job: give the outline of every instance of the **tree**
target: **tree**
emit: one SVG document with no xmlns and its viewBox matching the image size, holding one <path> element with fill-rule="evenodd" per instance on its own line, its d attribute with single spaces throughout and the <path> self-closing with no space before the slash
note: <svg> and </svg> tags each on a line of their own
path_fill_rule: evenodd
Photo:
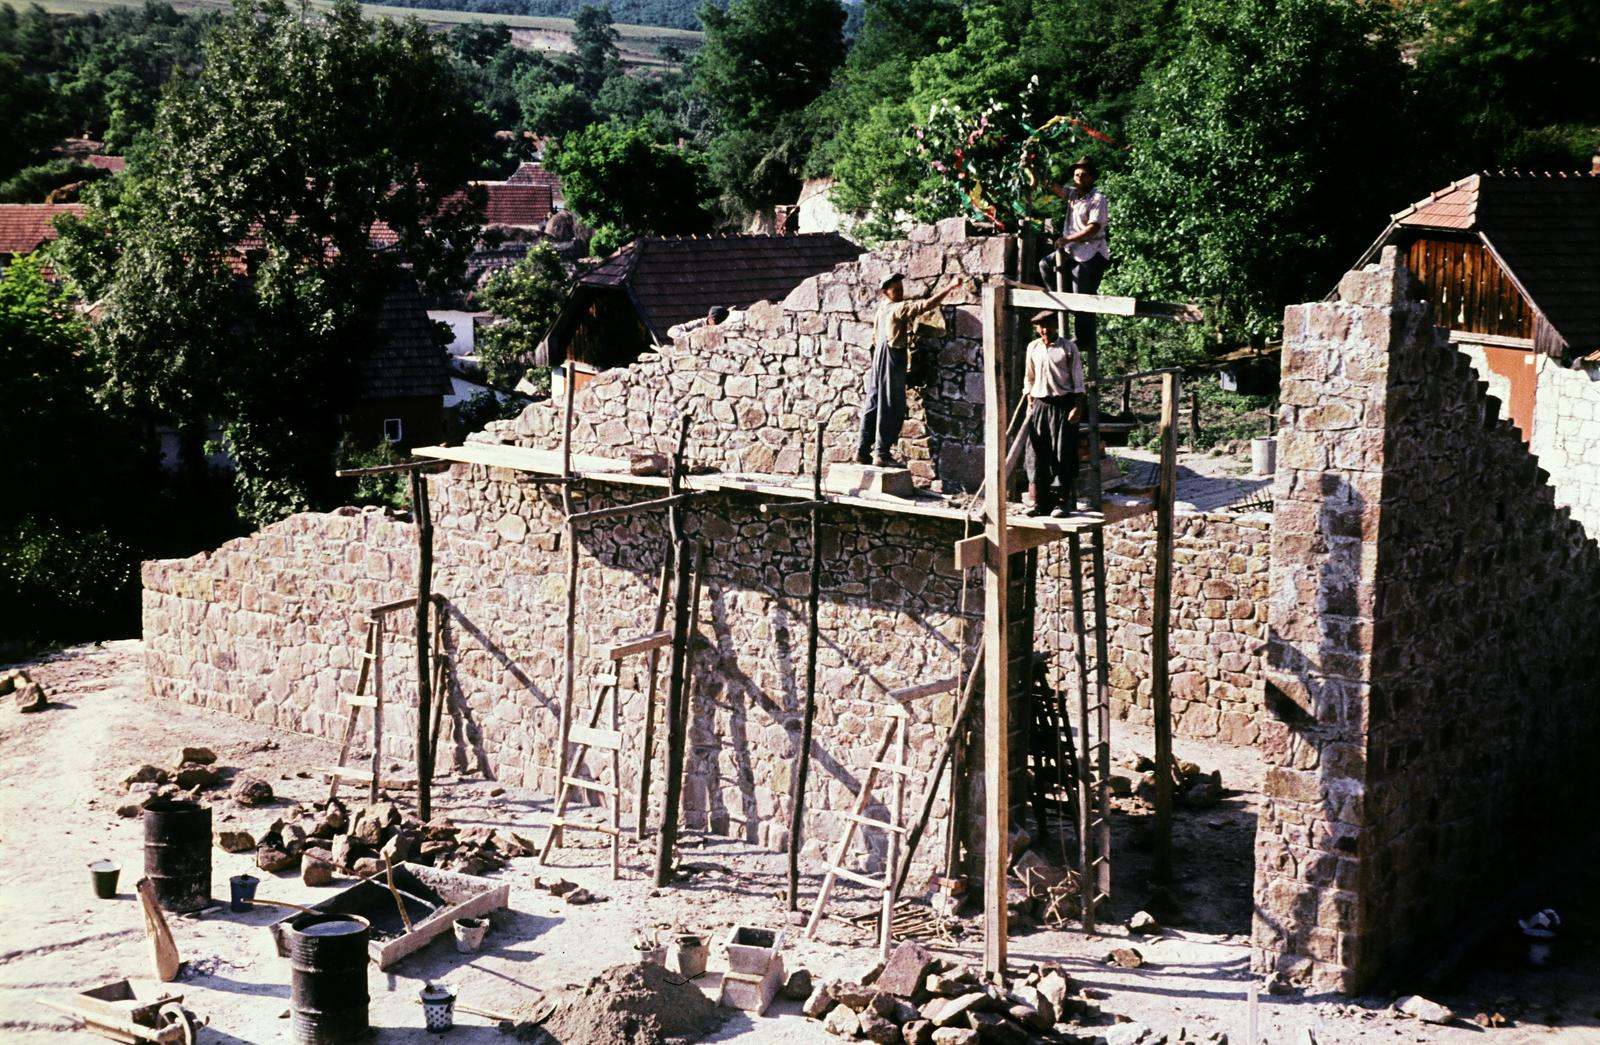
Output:
<svg viewBox="0 0 1600 1045">
<path fill-rule="evenodd" d="M 611 77 L 621 75 L 621 65 L 617 42 L 619 35 L 613 25 L 609 6 L 584 6 L 576 13 L 573 37 L 577 75 L 577 86 L 590 98 L 597 96 L 602 84 Z"/>
<path fill-rule="evenodd" d="M 646 125 L 596 124 L 563 138 L 552 150 L 547 165 L 561 177 L 565 199 L 572 210 L 596 231 L 592 250 L 601 255 L 645 233 L 680 234 L 709 231 L 712 222 L 706 203 L 710 191 L 703 167 L 696 154 L 660 143 Z"/>
<path fill-rule="evenodd" d="M 1393 31 L 1375 7 L 1352 0 L 1241 0 L 1224 7 L 1192 0 L 1181 9 L 1180 50 L 1149 79 L 1148 106 L 1132 123 L 1130 160 L 1125 172 L 1108 171 L 1101 183 L 1111 204 L 1111 239 L 1116 262 L 1107 280 L 1107 290 L 1206 301 L 1218 335 L 1227 343 L 1260 342 L 1278 333 L 1284 305 L 1321 295 L 1401 204 L 1394 181 L 1408 160 L 1402 85 L 1404 70 Z"/>
<path fill-rule="evenodd" d="M 220 422 L 234 461 L 241 513 L 258 525 L 328 498 L 338 414 L 350 396 L 352 368 L 367 344 L 371 318 L 404 259 L 409 275 L 436 289 L 458 278 L 480 218 L 462 190 L 475 168 L 473 104 L 442 42 L 418 22 L 366 21 L 354 0 L 338 0 L 324 17 L 305 16 L 279 0 L 242 2 L 206 42 L 204 69 L 195 81 L 175 80 L 163 99 L 142 171 L 98 187 L 82 225 L 67 228 L 60 246 L 60 261 L 102 310 L 94 332 L 110 390 L 119 400 L 193 429 Z M 398 248 L 379 252 L 370 244 L 376 221 L 394 231 Z"/>
<path fill-rule="evenodd" d="M 480 336 L 478 351 L 489 383 L 504 388 L 513 386 L 524 375 L 535 347 L 552 325 L 566 297 L 569 283 L 559 257 L 549 244 L 540 244 L 511 267 L 495 273 L 477 294 L 476 305 L 494 313 L 497 321 L 483 330 Z"/>
<path fill-rule="evenodd" d="M 846 13 L 836 0 L 732 0 L 726 12 L 708 3 L 698 12 L 705 28 L 704 45 L 694 59 L 693 90 L 707 101 L 719 126 L 709 154 L 713 177 L 725 197 L 743 209 L 753 210 L 794 199 L 816 128 L 803 117 L 804 109 L 826 89 L 833 73 L 844 58 L 843 25 Z"/>
<path fill-rule="evenodd" d="M 138 432 L 119 415 L 102 409 L 92 395 L 98 379 L 89 351 L 89 330 L 61 291 L 43 279 L 44 260 L 37 254 L 11 262 L 0 279 L 0 386 L 7 390 L 9 408 L 0 414 L 0 486 L 19 495 L 0 523 L 0 586 L 8 595 L 0 604 L 0 644 L 68 641 L 127 632 L 136 615 L 136 577 L 139 558 L 128 538 L 149 503 L 141 500 L 139 512 L 127 509 L 139 496 L 150 470 Z"/>
<path fill-rule="evenodd" d="M 550 137 L 559 137 L 589 126 L 595 120 L 595 110 L 591 100 L 571 84 L 555 84 L 534 73 L 518 81 L 520 86 L 532 89 L 519 97 L 523 125 L 537 134 Z"/>
</svg>

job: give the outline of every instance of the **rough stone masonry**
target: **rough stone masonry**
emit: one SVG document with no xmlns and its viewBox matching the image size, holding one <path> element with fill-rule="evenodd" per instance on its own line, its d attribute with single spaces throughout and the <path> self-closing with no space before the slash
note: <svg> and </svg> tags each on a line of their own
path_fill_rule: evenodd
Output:
<svg viewBox="0 0 1600 1045">
<path fill-rule="evenodd" d="M 1579 771 L 1600 741 L 1600 651 L 1591 633 L 1600 605 L 1600 549 L 1554 500 L 1553 488 L 1462 357 L 1432 325 L 1410 275 L 1389 247 L 1378 266 L 1345 276 L 1336 301 L 1290 307 L 1286 315 L 1269 611 L 1267 711 L 1261 721 L 1266 800 L 1257 834 L 1254 947 L 1257 968 L 1276 968 L 1324 987 L 1353 992 L 1420 961 L 1497 913 L 1497 902 L 1580 832 L 1594 830 L 1595 777 Z"/>
</svg>

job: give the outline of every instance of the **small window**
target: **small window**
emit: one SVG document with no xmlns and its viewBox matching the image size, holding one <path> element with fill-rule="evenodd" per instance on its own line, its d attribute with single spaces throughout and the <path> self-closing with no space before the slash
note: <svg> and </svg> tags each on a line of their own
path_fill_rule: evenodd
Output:
<svg viewBox="0 0 1600 1045">
<path fill-rule="evenodd" d="M 384 420 L 383 425 L 384 440 L 389 443 L 400 443 L 403 438 L 403 427 L 401 418 L 389 418 Z"/>
</svg>

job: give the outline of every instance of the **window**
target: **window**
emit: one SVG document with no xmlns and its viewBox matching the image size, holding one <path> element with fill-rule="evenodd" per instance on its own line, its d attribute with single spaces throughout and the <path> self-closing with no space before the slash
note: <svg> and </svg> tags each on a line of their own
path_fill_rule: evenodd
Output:
<svg viewBox="0 0 1600 1045">
<path fill-rule="evenodd" d="M 398 418 L 386 418 L 383 423 L 383 436 L 385 441 L 389 443 L 397 443 L 402 441 L 403 435 L 402 419 Z"/>
</svg>

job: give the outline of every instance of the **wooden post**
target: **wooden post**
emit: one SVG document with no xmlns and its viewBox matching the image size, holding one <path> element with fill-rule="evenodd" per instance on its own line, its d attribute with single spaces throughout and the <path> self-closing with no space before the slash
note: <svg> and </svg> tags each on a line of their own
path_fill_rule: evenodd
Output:
<svg viewBox="0 0 1600 1045">
<path fill-rule="evenodd" d="M 410 471 L 412 490 L 412 507 L 418 535 L 418 580 L 415 621 L 417 660 L 416 666 L 418 698 L 417 733 L 418 808 L 420 817 L 425 823 L 431 819 L 431 786 L 433 771 L 430 741 L 430 720 L 432 660 L 429 621 L 432 608 L 431 578 L 432 568 L 432 524 L 426 477 L 417 468 Z"/>
<path fill-rule="evenodd" d="M 683 715 L 684 685 L 688 659 L 691 575 L 691 566 L 695 556 L 691 541 L 678 541 L 675 553 L 677 574 L 675 583 L 674 634 L 669 673 L 669 693 L 665 719 L 667 730 L 667 774 L 662 821 L 659 836 L 654 884 L 659 887 L 669 885 L 672 875 L 672 862 L 677 834 L 685 740 Z"/>
<path fill-rule="evenodd" d="M 1189 444 L 1191 449 L 1197 449 L 1201 435 L 1200 414 L 1200 407 L 1198 399 L 1198 389 L 1191 389 L 1189 420 Z"/>
<path fill-rule="evenodd" d="M 984 716 L 985 774 L 984 968 L 988 973 L 1005 973 L 1007 953 L 1007 873 L 1009 862 L 1009 661 L 1007 637 L 1008 582 L 1006 440 L 1007 401 L 1003 351 L 1005 310 L 999 289 L 991 285 L 983 289 L 985 398 L 985 460 L 987 484 L 987 523 L 989 543 L 986 567 L 984 634 L 985 712 Z"/>
<path fill-rule="evenodd" d="M 1155 580 L 1151 623 L 1151 669 L 1156 773 L 1153 878 L 1158 883 L 1170 883 L 1172 872 L 1171 846 L 1172 836 L 1173 768 L 1169 660 L 1169 625 L 1173 559 L 1177 437 L 1177 409 L 1181 398 L 1177 373 L 1162 374 L 1162 410 L 1160 424 L 1161 457 L 1155 508 L 1156 516 Z"/>
<path fill-rule="evenodd" d="M 637 797 L 636 838 L 642 839 L 646 831 L 654 749 L 654 713 L 660 649 L 656 646 L 648 652 L 647 680 L 644 692 L 644 730 L 641 748 L 641 765 Z M 658 587 L 655 612 L 652 618 L 651 633 L 658 632 L 664 627 L 667 602 L 672 581 L 674 544 L 669 540 L 666 545 Z"/>
<path fill-rule="evenodd" d="M 569 774 L 569 754 L 567 738 L 572 720 L 575 689 L 575 636 L 578 568 L 578 555 L 575 524 L 570 520 L 574 513 L 571 484 L 562 484 L 561 490 L 566 548 L 566 595 L 563 655 L 563 684 L 557 742 L 557 766 L 555 794 L 559 796 L 565 779 Z M 571 438 L 576 390 L 572 378 L 574 372 L 570 358 L 566 361 L 567 379 L 564 384 L 565 393 L 562 451 L 562 476 L 571 478 Z M 554 825 L 545 848 L 562 843 L 562 831 L 560 825 Z"/>
<path fill-rule="evenodd" d="M 382 748 L 384 704 L 383 652 L 384 642 L 384 621 L 381 615 L 372 617 L 373 647 L 372 674 L 374 695 L 376 699 L 373 709 L 373 728 L 372 779 L 369 790 L 369 802 L 377 803 L 383 765 L 383 752 Z"/>
<path fill-rule="evenodd" d="M 810 511 L 811 558 L 809 584 L 805 693 L 800 742 L 795 755 L 795 766 L 790 778 L 793 786 L 788 845 L 788 910 L 798 911 L 799 854 L 803 832 L 803 822 L 815 712 L 815 693 L 819 622 L 819 603 L 821 556 L 821 507 L 814 504 Z M 825 424 L 819 421 L 816 426 L 816 439 L 813 481 L 813 501 L 822 501 L 823 459 Z"/>
</svg>

